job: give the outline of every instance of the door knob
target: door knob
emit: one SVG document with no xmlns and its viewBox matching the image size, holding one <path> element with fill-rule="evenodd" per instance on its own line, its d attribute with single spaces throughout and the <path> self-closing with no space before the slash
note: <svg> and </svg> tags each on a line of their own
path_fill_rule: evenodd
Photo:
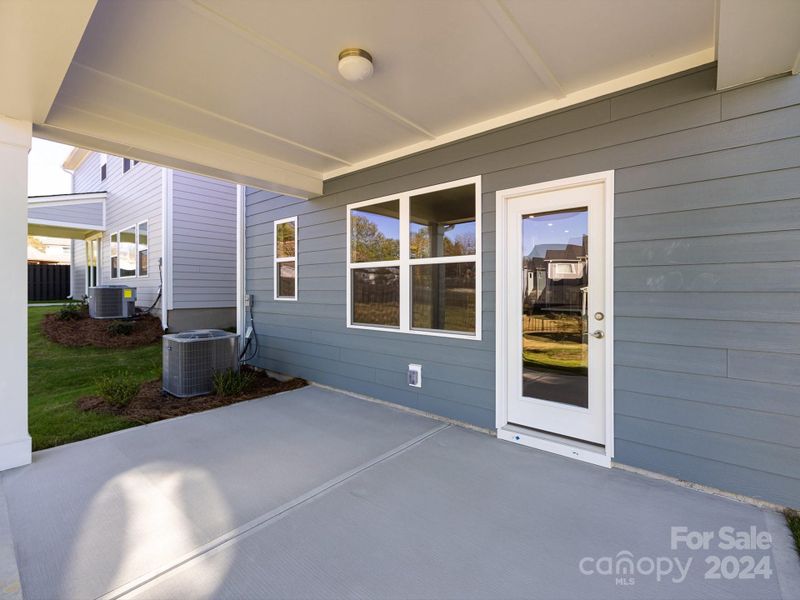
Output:
<svg viewBox="0 0 800 600">
<path fill-rule="evenodd" d="M 604 336 L 604 332 L 599 330 L 590 333 L 590 335 L 598 339 L 602 339 Z"/>
</svg>

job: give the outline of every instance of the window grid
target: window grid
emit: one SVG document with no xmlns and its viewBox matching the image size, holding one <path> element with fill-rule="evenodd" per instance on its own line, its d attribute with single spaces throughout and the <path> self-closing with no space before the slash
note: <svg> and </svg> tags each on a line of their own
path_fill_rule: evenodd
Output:
<svg viewBox="0 0 800 600">
<path fill-rule="evenodd" d="M 347 272 L 346 293 L 347 327 L 351 328 L 473 340 L 480 340 L 482 332 L 482 242 L 481 210 L 482 206 L 481 176 L 477 176 L 356 203 L 347 206 L 347 239 L 346 256 Z M 410 259 L 410 197 L 471 184 L 475 186 L 475 253 L 471 255 L 446 256 Z M 475 271 L 475 333 L 467 333 L 448 330 L 416 329 L 411 327 L 412 308 L 411 287 L 411 268 L 416 265 L 439 265 L 454 263 L 473 263 Z M 352 262 L 351 219 L 351 211 L 394 200 L 400 200 L 400 260 L 364 262 Z M 399 267 L 400 273 L 400 326 L 372 325 L 353 322 L 353 271 L 359 269 Z"/>
<path fill-rule="evenodd" d="M 273 236 L 274 250 L 273 284 L 274 290 L 274 300 L 285 301 L 296 301 L 298 297 L 298 237 L 297 216 L 274 221 L 274 238 Z M 281 225 L 286 225 L 288 224 L 292 225 L 294 237 L 293 255 L 279 256 L 279 249 L 278 230 Z M 293 283 L 293 295 L 281 295 L 280 290 L 280 271 L 281 265 L 294 262 Z"/>
<path fill-rule="evenodd" d="M 148 270 L 146 263 L 142 269 L 142 251 L 146 252 L 145 264 L 149 259 L 149 221 L 145 220 L 126 228 L 111 233 L 110 238 L 110 267 L 112 279 L 130 279 L 148 276 Z M 121 240 L 121 234 L 133 229 L 134 235 L 134 273 L 131 275 L 121 275 L 120 270 L 120 260 L 121 258 L 119 245 Z M 142 243 L 142 231 L 144 231 L 144 237 L 148 239 L 147 243 Z"/>
</svg>

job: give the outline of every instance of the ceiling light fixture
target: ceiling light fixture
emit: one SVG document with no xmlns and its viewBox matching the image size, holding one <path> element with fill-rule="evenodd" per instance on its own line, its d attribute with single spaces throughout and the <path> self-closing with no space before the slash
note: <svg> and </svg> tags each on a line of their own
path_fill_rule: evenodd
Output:
<svg viewBox="0 0 800 600">
<path fill-rule="evenodd" d="M 342 77 L 348 81 L 355 82 L 361 81 L 370 77 L 373 72 L 372 56 L 365 50 L 358 48 L 349 48 L 342 50 L 339 54 L 338 71 Z"/>
</svg>

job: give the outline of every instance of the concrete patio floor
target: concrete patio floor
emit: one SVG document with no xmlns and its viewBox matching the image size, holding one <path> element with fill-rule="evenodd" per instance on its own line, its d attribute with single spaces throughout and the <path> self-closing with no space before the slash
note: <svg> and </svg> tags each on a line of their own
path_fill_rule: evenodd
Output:
<svg viewBox="0 0 800 600">
<path fill-rule="evenodd" d="M 0 513 L 4 494 L 24 598 L 554 598 L 793 598 L 800 594 L 800 565 L 781 515 L 620 470 L 600 468 L 496 440 L 490 436 L 317 387 L 308 388 L 117 433 L 36 453 L 33 465 L 6 472 L 0 478 Z M 737 532 L 767 532 L 772 537 L 768 549 L 720 549 L 722 526 Z M 673 526 L 715 533 L 706 551 L 670 546 Z M 723 562 L 720 579 L 706 577 L 715 560 Z M 612 571 L 628 557 L 633 559 L 634 571 Z"/>
</svg>

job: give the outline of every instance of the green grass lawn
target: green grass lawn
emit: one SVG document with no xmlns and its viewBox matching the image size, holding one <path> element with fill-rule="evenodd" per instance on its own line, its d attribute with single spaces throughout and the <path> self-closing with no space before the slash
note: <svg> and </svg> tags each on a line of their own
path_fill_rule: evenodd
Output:
<svg viewBox="0 0 800 600">
<path fill-rule="evenodd" d="M 69 348 L 51 342 L 41 333 L 41 322 L 45 314 L 58 311 L 58 307 L 30 307 L 29 311 L 29 428 L 33 441 L 34 451 L 99 435 L 133 426 L 135 423 L 120 417 L 81 412 L 74 405 L 79 397 L 96 394 L 95 381 L 101 376 L 126 370 L 142 382 L 160 377 L 161 371 L 161 343 L 156 343 L 145 347 L 129 349 Z"/>
</svg>

